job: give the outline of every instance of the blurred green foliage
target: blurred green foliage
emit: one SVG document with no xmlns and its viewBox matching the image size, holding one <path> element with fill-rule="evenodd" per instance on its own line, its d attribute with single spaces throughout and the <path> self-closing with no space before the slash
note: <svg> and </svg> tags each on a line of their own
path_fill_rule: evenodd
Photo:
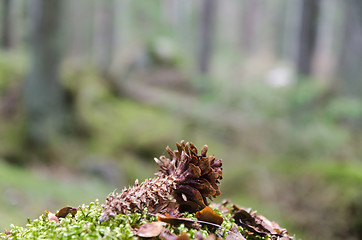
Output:
<svg viewBox="0 0 362 240">
<path fill-rule="evenodd" d="M 15 84 L 21 80 L 25 75 L 25 73 L 27 69 L 27 61 L 26 57 L 22 54 L 12 52 L 0 51 L 0 94 L 3 94 L 5 90 L 9 88 L 9 86 Z"/>
<path fill-rule="evenodd" d="M 37 171 L 30 171 L 26 169 L 9 165 L 0 160 L 0 208 L 1 216 L 0 223 L 1 229 L 9 227 L 10 223 L 17 225 L 24 225 L 26 218 L 23 216 L 34 217 L 44 212 L 44 210 L 53 209 L 60 205 L 79 205 L 87 201 L 92 201 L 95 197 L 102 198 L 108 194 L 113 188 L 98 180 L 93 178 L 75 177 L 61 176 L 50 176 L 45 172 L 42 173 L 41 169 Z"/>
</svg>

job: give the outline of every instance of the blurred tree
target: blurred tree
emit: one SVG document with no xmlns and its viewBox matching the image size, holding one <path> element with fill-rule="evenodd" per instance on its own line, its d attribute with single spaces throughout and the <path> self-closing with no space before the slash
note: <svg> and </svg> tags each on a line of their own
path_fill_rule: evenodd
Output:
<svg viewBox="0 0 362 240">
<path fill-rule="evenodd" d="M 299 74 L 307 76 L 311 74 L 314 50 L 315 50 L 317 34 L 318 24 L 318 19 L 320 4 L 320 0 L 302 0 L 302 10 L 300 23 L 299 38 L 299 43 L 297 48 L 296 64 L 297 70 Z"/>
<path fill-rule="evenodd" d="M 243 52 L 247 54 L 251 54 L 256 46 L 255 42 L 256 28 L 258 15 L 258 11 L 260 4 L 261 3 L 257 0 L 244 0 L 246 1 L 242 1 L 241 8 L 242 6 L 241 13 L 241 44 Z"/>
<path fill-rule="evenodd" d="M 105 1 L 95 1 L 95 10 L 93 39 L 94 59 L 96 65 L 103 73 L 107 73 L 110 69 L 112 62 L 114 45 L 113 47 L 114 37 L 114 9 L 116 5 L 113 0 L 109 0 Z"/>
<path fill-rule="evenodd" d="M 2 21 L 1 32 L 1 47 L 5 49 L 11 48 L 10 47 L 11 43 L 10 38 L 11 34 L 10 32 L 11 30 L 10 15 L 11 1 L 9 0 L 2 0 L 1 2 L 2 8 L 1 6 L 2 11 L 2 15 L 1 13 L 2 18 L 1 23 Z"/>
<path fill-rule="evenodd" d="M 345 13 L 344 32 L 344 37 L 342 41 L 340 54 L 339 61 L 339 77 L 345 81 L 339 82 L 340 88 L 344 94 L 360 97 L 362 93 L 362 70 L 361 72 L 362 64 L 362 2 L 359 0 L 344 0 Z"/>
<path fill-rule="evenodd" d="M 200 40 L 199 65 L 199 71 L 204 74 L 207 74 L 209 70 L 210 61 L 212 50 L 212 45 L 214 36 L 214 27 L 216 8 L 216 0 L 204 0 L 202 3 L 202 8 L 200 32 Z"/>
<path fill-rule="evenodd" d="M 30 141 L 36 146 L 46 147 L 57 134 L 63 129 L 65 121 L 65 97 L 64 92 L 59 82 L 59 66 L 61 58 L 60 31 L 60 23 L 62 4 L 62 0 L 31 0 L 29 3 L 29 18 L 31 26 L 30 33 L 31 62 L 29 75 L 25 82 L 24 97 L 28 120 L 28 128 Z"/>
<path fill-rule="evenodd" d="M 63 57 L 71 60 L 72 64 L 80 67 L 84 66 L 84 63 L 88 63 L 91 58 L 93 44 L 92 40 L 93 28 L 93 21 L 90 20 L 94 18 L 94 1 L 82 0 L 72 1 L 74 0 L 63 0 L 64 12 L 62 19 L 63 23 L 66 27 L 64 27 L 64 34 L 66 37 L 66 46 L 65 51 Z"/>
</svg>

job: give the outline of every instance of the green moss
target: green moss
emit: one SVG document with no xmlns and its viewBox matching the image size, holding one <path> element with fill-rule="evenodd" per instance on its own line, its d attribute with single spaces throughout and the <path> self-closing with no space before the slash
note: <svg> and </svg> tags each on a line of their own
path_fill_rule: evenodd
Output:
<svg viewBox="0 0 362 240">
<path fill-rule="evenodd" d="M 102 209 L 97 200 L 86 206 L 81 206 L 79 210 L 73 218 L 70 214 L 64 218 L 60 218 L 60 222 L 49 221 L 48 217 L 48 213 L 41 215 L 38 219 L 32 220 L 28 219 L 28 223 L 25 227 L 21 227 L 12 225 L 7 236 L 5 233 L 0 233 L 1 239 L 89 239 L 140 239 L 134 233 L 133 229 L 145 223 L 157 221 L 157 217 L 147 213 L 147 209 L 142 213 L 121 214 L 105 222 L 101 223 L 99 221 L 100 214 Z M 217 209 L 213 209 L 217 212 L 225 219 L 221 227 L 217 232 L 220 237 L 225 238 L 234 221 L 231 217 L 232 213 L 225 214 Z M 173 226 L 167 225 L 171 232 L 175 234 L 186 233 L 192 240 L 198 230 L 187 228 L 183 223 L 178 226 Z M 210 232 L 206 226 L 199 230 L 206 238 Z M 259 236 L 248 236 L 247 240 L 262 239 L 269 239 L 268 236 L 261 237 Z M 195 214 L 186 213 L 184 217 L 197 221 Z M 240 231 L 243 232 L 243 228 L 239 227 Z"/>
</svg>

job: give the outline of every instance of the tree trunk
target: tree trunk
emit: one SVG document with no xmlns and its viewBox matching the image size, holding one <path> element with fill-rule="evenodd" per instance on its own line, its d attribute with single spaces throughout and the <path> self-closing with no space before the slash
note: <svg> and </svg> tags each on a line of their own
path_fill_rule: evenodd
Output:
<svg viewBox="0 0 362 240">
<path fill-rule="evenodd" d="M 29 76 L 26 80 L 24 91 L 24 98 L 28 119 L 29 140 L 36 146 L 45 146 L 63 129 L 65 113 L 65 102 L 64 93 L 59 81 L 59 70 L 61 47 L 59 43 L 60 37 L 60 20 L 62 0 L 31 0 L 29 3 L 30 16 L 29 20 L 31 25 L 30 36 L 31 60 Z"/>
<path fill-rule="evenodd" d="M 214 24 L 216 9 L 216 0 L 203 0 L 202 9 L 201 19 L 200 36 L 200 42 L 199 65 L 199 71 L 203 74 L 207 74 L 209 71 L 210 60 L 212 51 L 212 47 L 214 31 Z"/>
<path fill-rule="evenodd" d="M 244 54 L 248 55 L 252 54 L 257 46 L 256 45 L 257 37 L 257 33 L 258 11 L 260 3 L 258 0 L 246 0 L 242 2 L 241 11 L 241 25 L 240 29 L 241 41 L 241 47 Z"/>
<path fill-rule="evenodd" d="M 351 95 L 352 96 L 361 97 L 362 91 L 362 80 L 361 82 L 362 72 L 361 70 L 362 66 L 362 47 L 361 49 L 362 41 L 362 3 L 358 0 L 347 0 L 344 2 L 345 8 L 344 39 L 342 40 L 341 49 L 339 60 L 339 79 L 342 79 L 343 82 L 339 81 L 339 88 L 343 94 Z"/>
<path fill-rule="evenodd" d="M 9 49 L 11 44 L 10 38 L 11 34 L 10 19 L 10 15 L 11 1 L 9 0 L 2 0 L 2 12 L 1 17 L 2 15 L 1 38 L 0 43 L 2 48 L 5 49 Z"/>
<path fill-rule="evenodd" d="M 296 64 L 297 70 L 300 75 L 308 76 L 311 75 L 313 58 L 314 51 L 315 49 L 317 32 L 318 22 L 319 9 L 320 5 L 320 0 L 303 0 L 302 5 L 302 13 L 300 25 L 299 40 L 299 44 L 297 54 Z"/>
<path fill-rule="evenodd" d="M 94 54 L 94 60 L 96 65 L 103 73 L 107 74 L 109 72 L 112 62 L 113 58 L 113 54 L 114 30 L 114 10 L 115 4 L 113 0 L 109 0 L 105 1 L 95 1 L 95 19 L 93 40 Z"/>
</svg>

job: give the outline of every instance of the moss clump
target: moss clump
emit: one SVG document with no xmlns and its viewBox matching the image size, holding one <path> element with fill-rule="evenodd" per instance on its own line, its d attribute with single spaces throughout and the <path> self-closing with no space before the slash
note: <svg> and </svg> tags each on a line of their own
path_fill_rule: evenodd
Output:
<svg viewBox="0 0 362 240">
<path fill-rule="evenodd" d="M 32 221 L 28 219 L 28 223 L 25 228 L 11 225 L 11 229 L 7 234 L 1 233 L 0 237 L 7 239 L 137 239 L 134 235 L 131 228 L 133 226 L 140 225 L 144 223 L 156 220 L 155 217 L 140 213 L 136 213 L 125 215 L 119 215 L 110 221 L 108 221 L 100 224 L 99 219 L 102 208 L 97 201 L 95 201 L 86 206 L 82 206 L 73 218 L 69 213 L 65 218 L 60 218 L 59 224 L 55 221 L 49 221 L 47 213 Z"/>
<path fill-rule="evenodd" d="M 11 225 L 11 229 L 0 234 L 0 239 L 89 239 L 140 239 L 135 234 L 133 230 L 139 226 L 147 223 L 157 221 L 157 217 L 147 213 L 147 209 L 142 213 L 119 214 L 114 218 L 102 223 L 99 222 L 102 209 L 97 200 L 85 206 L 81 206 L 73 218 L 69 213 L 65 218 L 59 218 L 59 222 L 48 220 L 48 213 L 44 214 L 37 219 L 33 220 L 28 219 L 28 223 L 26 227 L 22 227 Z M 166 227 L 174 234 L 186 233 L 192 240 L 195 236 L 197 231 L 200 231 L 204 237 L 212 233 L 205 226 L 198 230 L 187 227 L 183 224 L 176 226 L 167 225 Z M 218 237 L 225 238 L 234 222 L 231 211 L 225 214 L 217 209 L 215 209 L 224 219 L 224 221 L 219 229 L 215 233 Z M 240 227 L 239 229 L 248 240 L 261 239 L 270 239 L 267 235 L 262 237 L 260 236 L 247 236 L 246 232 Z M 197 221 L 195 214 L 185 213 L 184 218 L 188 218 Z"/>
</svg>

